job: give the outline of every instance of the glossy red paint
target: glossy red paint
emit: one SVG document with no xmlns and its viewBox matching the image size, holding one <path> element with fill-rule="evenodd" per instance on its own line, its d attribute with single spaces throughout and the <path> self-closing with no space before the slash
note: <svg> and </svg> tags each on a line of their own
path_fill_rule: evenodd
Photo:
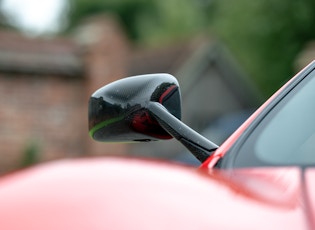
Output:
<svg viewBox="0 0 315 230">
<path fill-rule="evenodd" d="M 306 169 L 305 176 L 305 187 L 306 194 L 305 194 L 308 198 L 307 202 L 311 205 L 309 206 L 307 206 L 309 210 L 309 216 L 311 224 L 311 227 L 312 225 L 314 230 L 315 226 L 315 196 L 314 198 L 315 190 L 315 183 L 314 179 L 315 175 L 315 169 L 313 168 L 308 168 L 310 169 Z"/>
<path fill-rule="evenodd" d="M 103 229 L 211 229 L 282 229 L 307 229 L 303 199 L 303 195 L 300 190 L 300 170 L 296 168 L 241 170 L 237 170 L 232 173 L 214 172 L 210 175 L 207 171 L 165 163 L 140 160 L 110 158 L 94 159 L 62 161 L 35 167 L 0 179 L 0 230 L 14 230 L 18 229 L 47 230 L 55 229 L 64 230 L 74 229 L 78 230 L 85 229 L 94 230 Z M 310 192 L 314 191 L 314 183 L 310 182 L 312 186 Z M 313 174 L 313 170 L 308 173 Z"/>
<path fill-rule="evenodd" d="M 178 88 L 177 85 L 173 85 L 171 86 L 161 95 L 159 99 L 159 103 L 163 104 L 164 101 L 167 96 L 169 96 L 170 92 L 171 93 Z"/>
</svg>

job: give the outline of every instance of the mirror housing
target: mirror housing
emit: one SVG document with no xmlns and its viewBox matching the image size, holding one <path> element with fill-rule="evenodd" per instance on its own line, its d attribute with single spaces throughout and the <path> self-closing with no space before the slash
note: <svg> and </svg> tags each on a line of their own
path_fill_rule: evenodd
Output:
<svg viewBox="0 0 315 230">
<path fill-rule="evenodd" d="M 179 141 L 189 150 L 194 154 L 197 159 L 203 162 L 216 150 L 218 146 L 196 132 L 182 122 L 181 121 L 181 100 L 180 89 L 176 78 L 168 74 L 149 74 L 126 78 L 116 81 L 105 86 L 96 91 L 91 97 L 89 101 L 89 133 L 92 138 L 98 141 L 107 142 L 123 142 L 146 141 L 169 139 L 173 137 Z"/>
<path fill-rule="evenodd" d="M 107 142 L 152 141 L 162 139 L 172 139 L 171 135 L 161 127 L 155 118 L 147 109 L 149 102 L 157 102 L 161 104 L 176 118 L 181 119 L 181 99 L 179 86 L 176 78 L 168 74 L 149 74 L 126 78 L 116 81 L 105 86 L 96 91 L 91 97 L 89 101 L 89 133 L 92 138 L 98 141 Z"/>
</svg>

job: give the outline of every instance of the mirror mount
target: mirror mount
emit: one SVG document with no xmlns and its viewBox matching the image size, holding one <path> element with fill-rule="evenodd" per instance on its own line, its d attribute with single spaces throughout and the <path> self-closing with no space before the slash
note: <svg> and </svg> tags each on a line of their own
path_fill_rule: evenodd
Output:
<svg viewBox="0 0 315 230">
<path fill-rule="evenodd" d="M 149 103 L 148 109 L 153 115 L 157 120 L 162 127 L 171 135 L 184 145 L 200 162 L 204 162 L 218 147 L 218 146 L 195 131 L 171 114 L 160 104 L 156 102 Z"/>
</svg>

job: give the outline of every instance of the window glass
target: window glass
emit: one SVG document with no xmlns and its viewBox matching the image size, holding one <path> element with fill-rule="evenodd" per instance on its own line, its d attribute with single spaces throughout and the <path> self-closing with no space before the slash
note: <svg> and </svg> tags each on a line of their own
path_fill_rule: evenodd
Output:
<svg viewBox="0 0 315 230">
<path fill-rule="evenodd" d="M 242 164 L 245 166 L 250 166 L 250 164 L 269 165 L 302 165 L 315 164 L 315 83 L 314 70 L 313 72 L 288 94 L 262 121 L 246 141 L 239 153 L 235 161 L 236 164 Z"/>
</svg>

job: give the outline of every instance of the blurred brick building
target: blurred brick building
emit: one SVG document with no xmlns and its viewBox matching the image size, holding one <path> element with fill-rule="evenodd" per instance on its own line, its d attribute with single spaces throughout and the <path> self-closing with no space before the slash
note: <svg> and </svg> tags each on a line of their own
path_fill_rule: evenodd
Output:
<svg viewBox="0 0 315 230">
<path fill-rule="evenodd" d="M 122 77 L 126 75 L 126 62 L 128 54 L 128 43 L 120 27 L 113 18 L 105 17 L 97 17 L 83 23 L 81 27 L 77 29 L 73 38 L 69 39 L 63 38 L 44 39 L 25 37 L 15 32 L 5 31 L 0 31 L 0 150 L 0 173 L 6 172 L 19 167 L 32 157 L 34 161 L 45 161 L 65 157 L 72 157 L 103 154 L 105 146 L 91 141 L 88 136 L 87 117 L 87 104 L 90 94 L 101 86 L 109 82 Z M 106 152 L 110 153 L 113 147 L 118 154 L 126 151 L 122 145 L 110 145 L 106 147 Z"/>
<path fill-rule="evenodd" d="M 147 143 L 134 145 L 97 143 L 88 136 L 87 108 L 88 100 L 92 92 L 111 81 L 128 76 L 142 74 L 164 72 L 172 74 L 177 77 L 182 89 L 183 105 L 183 121 L 193 128 L 200 132 L 216 118 L 224 114 L 255 107 L 260 103 L 259 95 L 222 45 L 203 36 L 187 41 L 180 41 L 169 46 L 146 49 L 131 47 L 115 18 L 107 16 L 98 16 L 87 20 L 74 32 L 72 38 L 55 38 L 47 39 L 26 37 L 14 32 L 6 31 L 0 31 L 0 162 L 0 174 L 20 167 L 28 163 L 47 161 L 61 158 L 93 156 L 110 154 L 151 156 L 163 158 L 170 158 L 175 154 L 180 153 L 184 148 L 174 140 L 163 143 Z"/>
</svg>

